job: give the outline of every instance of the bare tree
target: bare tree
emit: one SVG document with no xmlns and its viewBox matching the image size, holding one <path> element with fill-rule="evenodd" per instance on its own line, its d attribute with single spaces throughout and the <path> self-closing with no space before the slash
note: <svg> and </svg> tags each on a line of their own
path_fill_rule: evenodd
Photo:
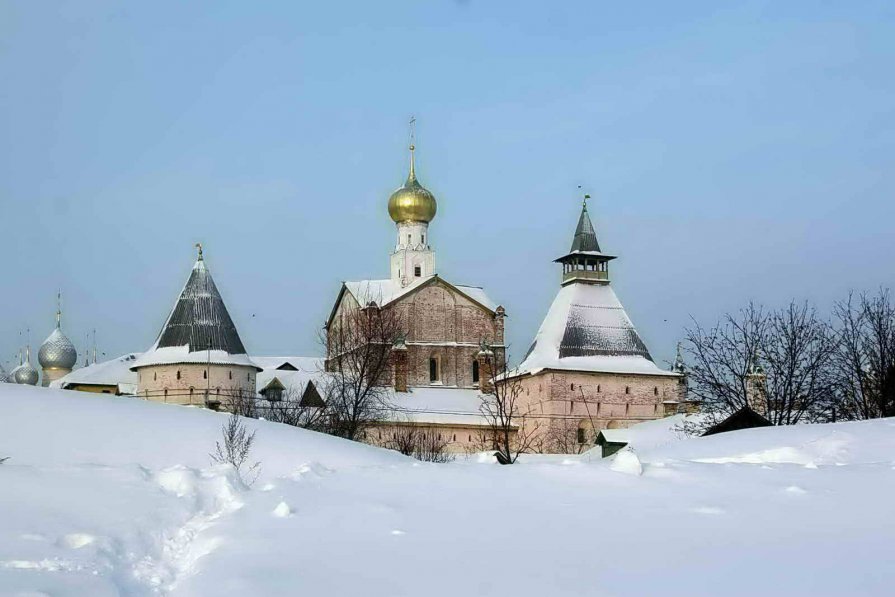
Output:
<svg viewBox="0 0 895 597">
<path fill-rule="evenodd" d="M 241 481 L 247 485 L 252 485 L 260 471 L 260 462 L 253 463 L 244 473 L 243 468 L 247 461 L 254 442 L 256 431 L 249 433 L 243 422 L 243 418 L 232 412 L 227 421 L 222 427 L 222 440 L 216 442 L 214 452 L 210 454 L 212 461 L 218 464 L 229 464 L 233 466 Z"/>
<path fill-rule="evenodd" d="M 369 426 L 383 419 L 388 409 L 388 385 L 392 371 L 391 353 L 394 343 L 404 335 L 401 319 L 393 308 L 381 308 L 372 300 L 363 307 L 343 303 L 320 337 L 327 354 L 326 369 L 331 373 L 323 387 L 323 394 L 326 405 L 326 423 L 331 434 L 358 441 Z"/>
<path fill-rule="evenodd" d="M 686 350 L 690 357 L 689 386 L 691 394 L 701 401 L 701 411 L 709 415 L 699 423 L 706 427 L 747 405 L 764 415 L 776 425 L 792 424 L 822 417 L 828 385 L 829 363 L 836 345 L 827 325 L 808 304 L 793 302 L 778 311 L 768 312 L 752 302 L 736 314 L 726 314 L 716 326 L 708 330 L 696 324 L 686 332 Z"/>
<path fill-rule="evenodd" d="M 483 341 L 481 349 L 490 370 L 484 372 L 486 380 L 482 385 L 482 390 L 479 409 L 486 421 L 494 444 L 495 454 L 500 464 L 514 464 L 520 454 L 533 451 L 535 443 L 538 438 L 539 419 L 525 412 L 526 403 L 523 397 L 523 388 L 519 377 L 507 375 L 506 360 L 500 353 L 495 354 Z"/>
<path fill-rule="evenodd" d="M 857 299 L 852 293 L 846 300 L 835 305 L 834 314 L 837 320 L 837 346 L 832 365 L 834 401 L 831 405 L 833 418 L 864 419 L 895 416 L 895 310 L 888 289 L 881 289 L 876 296 L 862 295 Z"/>
</svg>

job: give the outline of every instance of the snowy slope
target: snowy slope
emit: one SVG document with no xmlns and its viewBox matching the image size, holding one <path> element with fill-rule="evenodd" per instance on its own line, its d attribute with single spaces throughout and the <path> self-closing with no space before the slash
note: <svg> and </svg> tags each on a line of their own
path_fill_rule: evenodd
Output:
<svg viewBox="0 0 895 597">
<path fill-rule="evenodd" d="M 210 467 L 207 456 L 224 416 L 194 409 L 35 388 L 0 386 L 0 454 L 12 457 L 0 467 L 0 594 L 105 595 L 545 595 L 641 596 L 646 595 L 890 595 L 895 576 L 889 561 L 895 545 L 895 520 L 890 507 L 895 488 L 895 421 L 752 430 L 668 443 L 640 453 L 642 476 L 612 471 L 612 460 L 530 459 L 508 468 L 471 460 L 445 465 L 426 465 L 380 450 L 269 423 L 256 423 L 263 477 L 248 490 L 227 469 Z"/>
</svg>

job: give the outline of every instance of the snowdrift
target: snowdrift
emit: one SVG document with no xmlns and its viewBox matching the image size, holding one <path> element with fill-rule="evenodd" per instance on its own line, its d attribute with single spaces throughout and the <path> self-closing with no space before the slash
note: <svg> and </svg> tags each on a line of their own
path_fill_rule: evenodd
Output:
<svg viewBox="0 0 895 597">
<path fill-rule="evenodd" d="M 228 467 L 210 466 L 208 457 L 226 416 L 206 411 L 121 398 L 0 385 L 0 456 L 12 457 L 0 467 L 0 595 L 169 595 L 234 596 L 341 595 L 612 596 L 890 595 L 895 573 L 889 561 L 895 547 L 895 520 L 890 511 L 895 489 L 895 421 L 758 429 L 683 440 L 652 428 L 624 462 L 573 457 L 523 459 L 522 464 L 502 467 L 461 461 L 446 465 L 423 464 L 382 450 L 271 423 L 250 422 L 258 431 L 255 458 L 263 462 L 263 477 L 249 489 Z"/>
</svg>

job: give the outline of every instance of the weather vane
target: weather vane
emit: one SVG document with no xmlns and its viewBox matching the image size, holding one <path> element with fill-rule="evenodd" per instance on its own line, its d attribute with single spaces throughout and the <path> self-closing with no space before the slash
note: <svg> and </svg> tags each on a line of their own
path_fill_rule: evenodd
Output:
<svg viewBox="0 0 895 597">
<path fill-rule="evenodd" d="M 198 242 L 195 245 L 195 247 L 198 251 L 198 258 L 199 260 L 203 260 L 203 253 L 202 244 Z"/>
<path fill-rule="evenodd" d="M 590 194 L 586 193 L 584 195 L 583 202 L 585 209 L 587 204 L 587 200 L 591 198 Z M 582 185 L 577 185 L 578 189 L 580 190 L 582 189 Z"/>
<path fill-rule="evenodd" d="M 410 149 L 412 152 L 415 148 L 415 125 L 416 121 L 415 116 L 412 116 L 409 122 L 410 130 Z"/>
</svg>

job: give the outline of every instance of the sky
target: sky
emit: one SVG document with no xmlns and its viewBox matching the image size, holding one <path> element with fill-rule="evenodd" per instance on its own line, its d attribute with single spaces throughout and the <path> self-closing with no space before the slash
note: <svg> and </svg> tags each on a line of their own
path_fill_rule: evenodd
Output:
<svg viewBox="0 0 895 597">
<path fill-rule="evenodd" d="M 395 230 L 386 210 L 388 196 L 406 177 L 409 118 L 417 119 L 417 173 L 439 202 L 429 233 L 441 276 L 451 282 L 481 286 L 507 310 L 508 350 L 519 361 L 559 287 L 561 269 L 551 261 L 569 250 L 584 188 L 602 249 L 620 257 L 611 263 L 613 286 L 658 363 L 665 364 L 688 325 L 707 324 L 753 300 L 774 308 L 794 299 L 811 301 L 823 315 L 847 293 L 895 286 L 895 6 L 890 2 L 541 2 L 484 0 L 409 2 L 41 2 L 6 0 L 0 5 L 0 246 L 5 259 L 0 308 L 0 362 L 8 371 L 29 333 L 33 352 L 53 328 L 57 289 L 64 294 L 63 329 L 82 351 L 87 333 L 95 329 L 100 360 L 151 346 L 193 266 L 196 241 L 204 244 L 207 263 L 250 354 L 318 355 L 318 333 L 343 280 L 387 277 Z"/>
</svg>

